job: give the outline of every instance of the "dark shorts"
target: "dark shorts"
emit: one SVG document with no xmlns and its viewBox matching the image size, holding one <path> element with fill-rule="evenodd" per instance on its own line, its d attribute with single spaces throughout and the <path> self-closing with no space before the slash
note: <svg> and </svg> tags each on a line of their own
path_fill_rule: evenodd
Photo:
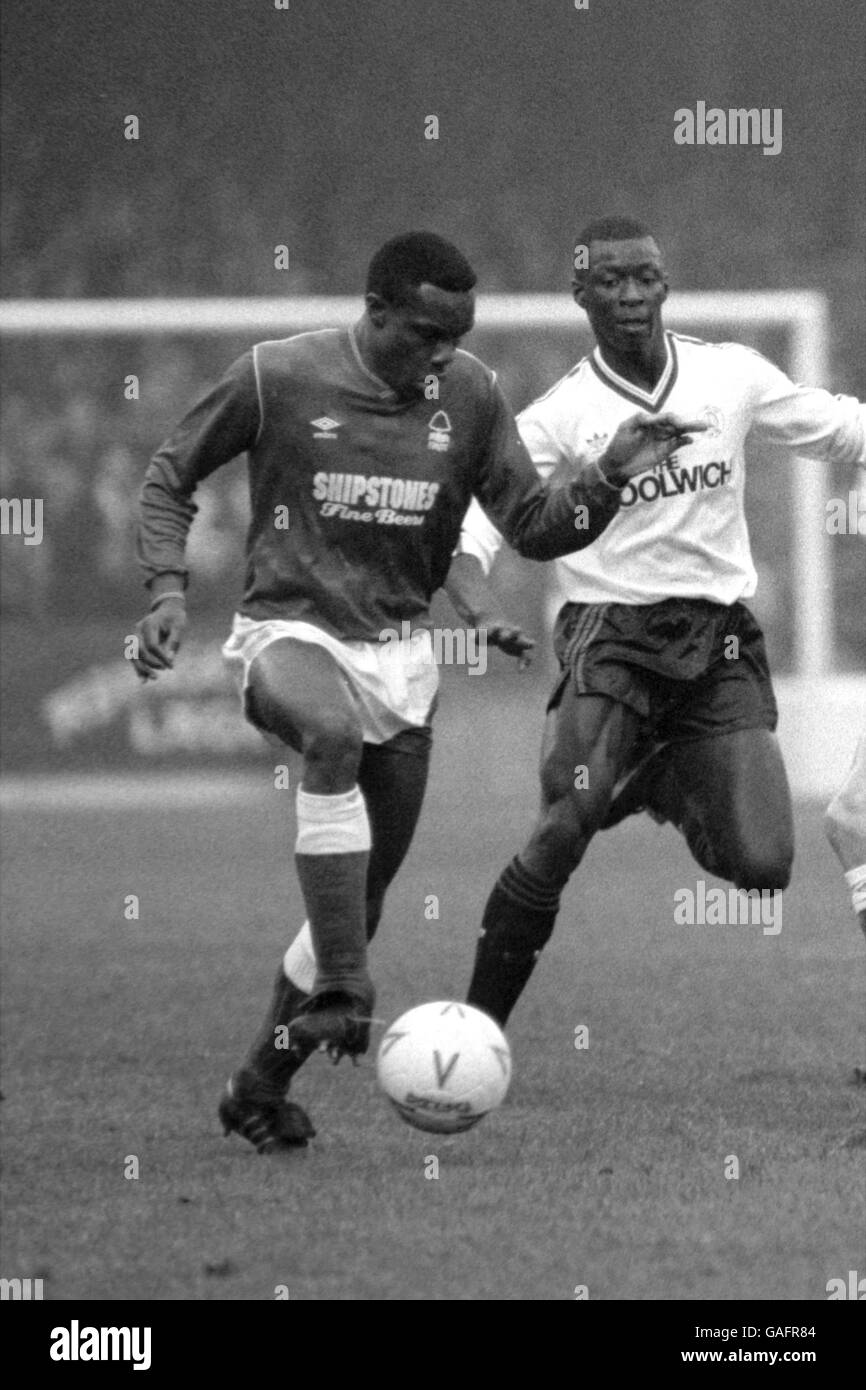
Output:
<svg viewBox="0 0 866 1390">
<path fill-rule="evenodd" d="M 778 716 L 761 629 L 749 610 L 740 602 L 729 607 L 698 599 L 674 599 L 650 605 L 567 603 L 559 613 L 554 630 L 554 647 L 562 672 L 548 704 L 549 710 L 557 707 L 570 681 L 579 695 L 604 695 L 634 710 L 642 722 L 642 736 L 658 742 L 682 742 L 748 728 L 776 729 Z"/>
</svg>

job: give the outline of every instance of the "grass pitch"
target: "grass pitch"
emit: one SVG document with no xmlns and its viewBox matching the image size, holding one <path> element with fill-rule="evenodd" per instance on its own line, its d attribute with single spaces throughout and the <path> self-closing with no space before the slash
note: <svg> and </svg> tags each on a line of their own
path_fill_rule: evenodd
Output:
<svg viewBox="0 0 866 1390">
<path fill-rule="evenodd" d="M 865 1088 L 849 1084 L 853 1064 L 866 1061 L 861 1019 L 866 953 L 815 806 L 797 809 L 798 857 L 779 936 L 764 935 L 760 926 L 675 926 L 673 893 L 700 874 L 677 835 L 640 817 L 597 839 L 568 890 L 558 928 L 510 1025 L 515 1075 L 506 1105 L 468 1134 L 442 1138 L 402 1125 L 375 1088 L 372 1054 L 357 1069 L 314 1056 L 295 1086 L 320 1132 L 307 1151 L 261 1159 L 238 1136 L 223 1139 L 214 1114 L 221 1087 L 258 1025 L 287 932 L 303 919 L 291 862 L 293 797 L 275 790 L 265 768 L 259 792 L 192 808 L 165 802 L 121 811 L 105 806 L 14 809 L 5 816 L 5 1192 L 3 1276 L 43 1278 L 48 1299 L 177 1300 L 571 1300 L 582 1285 L 592 1300 L 825 1300 L 827 1279 L 863 1269 Z M 379 1017 L 389 1021 L 416 1002 L 464 995 L 483 903 L 496 875 L 524 838 L 534 812 L 538 706 L 521 691 L 496 699 L 472 683 L 440 717 L 434 771 L 421 829 L 389 900 L 374 955 Z M 139 896 L 139 920 L 123 915 L 129 894 Z M 439 897 L 439 921 L 424 917 L 430 894 Z M 589 1027 L 589 1047 L 574 1047 L 578 1026 Z"/>
</svg>

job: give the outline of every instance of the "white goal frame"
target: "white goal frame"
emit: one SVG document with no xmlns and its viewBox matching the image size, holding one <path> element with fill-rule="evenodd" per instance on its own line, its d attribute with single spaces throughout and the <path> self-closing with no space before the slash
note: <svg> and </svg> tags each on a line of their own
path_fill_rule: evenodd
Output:
<svg viewBox="0 0 866 1390">
<path fill-rule="evenodd" d="M 287 296 L 254 298 L 0 300 L 0 335 L 52 337 L 270 333 L 280 336 L 321 327 L 349 325 L 357 319 L 361 307 L 359 296 Z M 667 326 L 694 330 L 741 326 L 783 328 L 789 335 L 788 373 L 799 383 L 827 386 L 829 374 L 829 306 L 823 292 L 808 290 L 750 292 L 702 291 L 672 293 L 664 309 Z M 828 533 L 824 524 L 829 472 L 825 462 L 804 460 L 796 467 L 791 492 L 791 528 L 794 562 L 795 671 L 802 680 L 829 676 L 834 657 L 833 592 Z M 476 319 L 481 330 L 575 329 L 575 306 L 566 293 L 547 294 L 483 294 L 478 297 Z"/>
</svg>

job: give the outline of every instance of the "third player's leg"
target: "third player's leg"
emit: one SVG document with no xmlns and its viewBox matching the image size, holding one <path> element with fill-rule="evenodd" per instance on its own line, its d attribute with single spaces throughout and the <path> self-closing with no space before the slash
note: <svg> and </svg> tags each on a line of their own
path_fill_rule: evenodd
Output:
<svg viewBox="0 0 866 1390">
<path fill-rule="evenodd" d="M 825 832 L 845 871 L 849 871 L 866 863 L 866 733 L 858 741 L 853 763 L 843 784 L 833 797 L 825 813 Z"/>
</svg>

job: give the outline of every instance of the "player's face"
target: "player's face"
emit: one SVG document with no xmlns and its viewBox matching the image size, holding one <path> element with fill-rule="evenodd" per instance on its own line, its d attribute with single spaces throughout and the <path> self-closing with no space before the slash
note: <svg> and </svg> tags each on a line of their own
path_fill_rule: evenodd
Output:
<svg viewBox="0 0 866 1390">
<path fill-rule="evenodd" d="M 423 395 L 426 377 L 445 375 L 461 338 L 472 329 L 474 321 L 474 296 L 472 292 L 450 292 L 426 283 L 415 288 L 405 304 L 393 305 L 374 295 L 367 295 L 368 318 L 372 326 L 367 342 L 371 368 L 401 396 Z"/>
<path fill-rule="evenodd" d="M 584 285 L 575 292 L 575 299 L 586 312 L 596 338 L 600 344 L 625 354 L 640 353 L 661 337 L 661 307 L 667 297 L 668 285 L 659 249 L 652 237 L 630 240 L 593 242 L 589 249 L 589 267 Z"/>
</svg>

